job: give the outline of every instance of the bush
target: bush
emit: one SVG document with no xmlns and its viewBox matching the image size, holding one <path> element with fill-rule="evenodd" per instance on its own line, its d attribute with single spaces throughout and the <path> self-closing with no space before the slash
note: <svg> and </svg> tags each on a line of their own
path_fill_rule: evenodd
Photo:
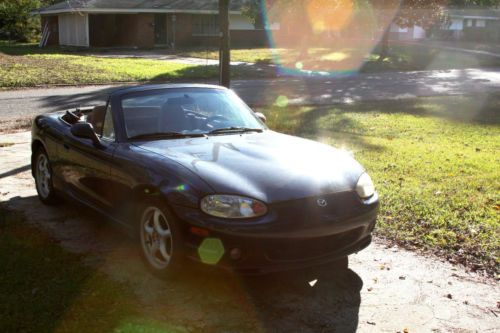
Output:
<svg viewBox="0 0 500 333">
<path fill-rule="evenodd" d="M 0 39 L 5 39 L 22 42 L 34 41 L 38 39 L 40 32 L 40 16 L 32 15 L 31 12 L 39 8 L 52 4 L 59 0 L 9 0 L 9 1 L 0 1 Z"/>
</svg>

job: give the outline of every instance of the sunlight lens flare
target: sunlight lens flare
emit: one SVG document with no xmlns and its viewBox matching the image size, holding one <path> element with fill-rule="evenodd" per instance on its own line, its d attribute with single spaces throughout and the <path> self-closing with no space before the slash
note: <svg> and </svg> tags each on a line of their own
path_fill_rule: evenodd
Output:
<svg viewBox="0 0 500 333">
<path fill-rule="evenodd" d="M 375 9 L 370 1 L 340 0 L 316 0 L 280 1 L 264 0 L 264 22 L 267 29 L 270 43 L 274 50 L 273 55 L 278 67 L 279 72 L 287 75 L 308 76 L 314 75 L 329 76 L 342 76 L 355 74 L 359 71 L 373 50 L 377 46 L 386 30 L 399 8 L 400 0 L 386 0 L 382 8 Z"/>
<path fill-rule="evenodd" d="M 225 252 L 224 246 L 221 240 L 217 238 L 205 238 L 202 242 L 198 248 L 198 254 L 201 261 L 206 264 L 212 265 L 216 265 L 220 261 L 223 256 Z"/>
</svg>

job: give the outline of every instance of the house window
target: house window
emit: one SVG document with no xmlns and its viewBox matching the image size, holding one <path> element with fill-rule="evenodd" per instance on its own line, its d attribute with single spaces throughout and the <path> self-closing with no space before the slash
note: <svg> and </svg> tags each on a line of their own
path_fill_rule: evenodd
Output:
<svg viewBox="0 0 500 333">
<path fill-rule="evenodd" d="M 483 28 L 486 26 L 486 21 L 484 20 L 476 20 L 476 27 Z"/>
<path fill-rule="evenodd" d="M 473 20 L 471 19 L 467 19 L 467 27 L 471 27 L 473 26 L 472 22 L 473 24 Z"/>
<path fill-rule="evenodd" d="M 219 25 L 219 20 L 217 15 L 194 15 L 193 18 L 193 35 L 200 36 L 215 36 L 219 35 L 220 30 Z"/>
</svg>

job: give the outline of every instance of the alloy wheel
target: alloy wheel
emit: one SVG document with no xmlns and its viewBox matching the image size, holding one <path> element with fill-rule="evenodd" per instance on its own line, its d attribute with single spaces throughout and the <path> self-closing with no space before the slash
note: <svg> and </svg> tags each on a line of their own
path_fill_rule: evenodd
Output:
<svg viewBox="0 0 500 333">
<path fill-rule="evenodd" d="M 173 251 L 173 241 L 171 227 L 164 213 L 158 207 L 149 207 L 145 209 L 141 219 L 141 242 L 144 254 L 147 260 L 153 268 L 160 270 L 166 269 L 168 267 L 172 257 Z"/>
<path fill-rule="evenodd" d="M 39 193 L 45 200 L 49 197 L 51 189 L 50 186 L 51 178 L 51 174 L 48 159 L 46 155 L 42 153 L 38 156 L 36 166 L 36 185 Z"/>
</svg>

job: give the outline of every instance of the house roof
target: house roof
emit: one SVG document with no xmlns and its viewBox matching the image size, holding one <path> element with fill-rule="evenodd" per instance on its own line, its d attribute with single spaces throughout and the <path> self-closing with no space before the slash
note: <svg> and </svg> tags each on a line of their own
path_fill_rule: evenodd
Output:
<svg viewBox="0 0 500 333">
<path fill-rule="evenodd" d="M 218 12 L 218 0 L 67 0 L 55 4 L 51 6 L 39 9 L 34 13 L 41 14 L 52 14 L 76 12 L 118 13 L 160 12 L 181 13 L 214 13 Z M 246 0 L 230 0 L 230 13 L 240 13 L 243 6 Z"/>
<path fill-rule="evenodd" d="M 500 10 L 496 9 L 482 8 L 453 8 L 448 10 L 449 16 L 453 17 L 474 18 L 491 19 L 500 20 Z"/>
</svg>

